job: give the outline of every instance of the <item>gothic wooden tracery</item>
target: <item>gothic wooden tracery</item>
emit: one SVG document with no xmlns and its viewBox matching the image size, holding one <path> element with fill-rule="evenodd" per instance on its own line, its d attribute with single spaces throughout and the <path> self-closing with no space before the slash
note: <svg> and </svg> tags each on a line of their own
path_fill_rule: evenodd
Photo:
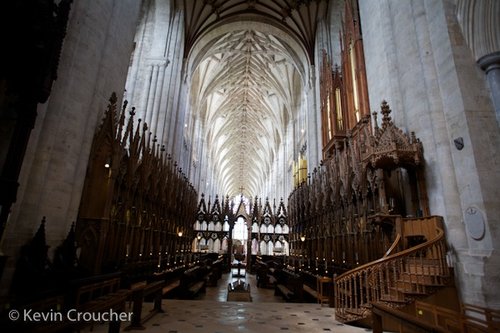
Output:
<svg viewBox="0 0 500 333">
<path fill-rule="evenodd" d="M 352 130 L 347 132 L 345 139 L 332 150 L 332 156 L 311 173 L 310 180 L 296 188 L 289 197 L 288 204 L 289 219 L 291 228 L 291 253 L 298 261 L 298 265 L 303 265 L 308 260 L 320 260 L 321 269 L 331 270 L 335 267 L 345 269 L 378 259 L 387 251 L 395 237 L 394 232 L 395 216 L 409 217 L 429 214 L 422 167 L 423 153 L 421 142 L 416 138 L 414 133 L 407 134 L 395 126 L 391 120 L 389 107 L 385 101 L 381 105 L 383 117 L 380 128 L 374 113 L 373 126 L 369 116 L 365 116 Z"/>
<path fill-rule="evenodd" d="M 80 264 L 91 272 L 98 273 L 118 268 L 126 270 L 142 270 L 143 274 L 159 271 L 181 261 L 190 251 L 190 241 L 192 237 L 192 227 L 188 221 L 196 210 L 197 193 L 182 171 L 157 142 L 152 133 L 148 133 L 146 124 L 141 125 L 140 118 L 134 130 L 134 107 L 130 112 L 130 117 L 125 125 L 127 103 L 125 102 L 121 113 L 117 112 L 117 99 L 114 93 L 111 98 L 102 124 L 96 132 L 92 147 L 76 229 L 78 243 L 81 248 Z"/>
<path fill-rule="evenodd" d="M 263 205 L 257 197 L 254 201 L 252 206 L 249 202 L 248 212 L 242 199 L 238 204 L 237 208 L 235 201 L 230 201 L 228 196 L 221 204 L 217 195 L 213 204 L 208 202 L 208 210 L 203 193 L 198 206 L 198 211 L 193 227 L 195 231 L 195 237 L 193 241 L 193 251 L 223 253 L 230 252 L 233 239 L 232 232 L 235 224 L 240 216 L 245 220 L 248 230 L 247 246 L 244 252 L 253 255 L 287 255 L 289 251 L 289 229 L 287 213 L 285 203 L 281 200 L 277 208 L 275 202 L 272 206 L 267 197 Z"/>
</svg>

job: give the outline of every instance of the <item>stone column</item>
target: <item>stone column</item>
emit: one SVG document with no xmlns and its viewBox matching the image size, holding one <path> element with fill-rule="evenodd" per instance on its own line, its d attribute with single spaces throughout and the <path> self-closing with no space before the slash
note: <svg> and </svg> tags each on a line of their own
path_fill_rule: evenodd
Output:
<svg viewBox="0 0 500 333">
<path fill-rule="evenodd" d="M 145 118 L 144 120 L 151 129 L 151 123 L 153 111 L 153 106 L 155 98 L 156 88 L 158 81 L 158 66 L 154 63 L 148 67 L 152 68 L 151 69 L 151 79 L 149 83 L 147 104 L 145 114 Z"/>
<path fill-rule="evenodd" d="M 151 64 L 145 68 L 146 76 L 145 85 L 143 88 L 143 93 L 142 97 L 141 106 L 138 111 L 139 111 L 138 118 L 142 119 L 146 121 L 147 119 L 147 111 L 149 103 L 148 99 L 150 94 L 151 85 L 153 70 L 153 65 Z"/>
<path fill-rule="evenodd" d="M 479 65 L 485 72 L 488 83 L 490 88 L 492 101 L 495 111 L 497 121 L 500 126 L 500 50 L 489 54 L 482 57 L 477 61 Z"/>
<path fill-rule="evenodd" d="M 165 73 L 165 69 L 168 64 L 168 60 L 164 60 L 162 59 L 154 66 L 158 68 L 158 73 L 155 90 L 155 94 L 153 106 L 152 113 L 153 118 L 150 125 L 151 130 L 154 135 L 157 135 L 159 114 L 160 114 L 160 106 L 162 94 L 164 79 Z"/>
<path fill-rule="evenodd" d="M 306 157 L 308 160 L 308 166 L 312 171 L 315 166 L 319 165 L 322 155 L 321 136 L 317 134 L 321 132 L 321 121 L 319 111 L 313 116 L 306 116 L 306 123 L 307 153 Z M 314 66 L 311 66 L 310 75 L 310 83 L 306 88 L 306 105 L 302 106 L 305 110 L 301 111 L 308 113 L 308 110 L 315 110 L 319 109 L 317 102 L 317 91 L 316 86 L 311 83 L 316 81 L 315 70 Z"/>
</svg>

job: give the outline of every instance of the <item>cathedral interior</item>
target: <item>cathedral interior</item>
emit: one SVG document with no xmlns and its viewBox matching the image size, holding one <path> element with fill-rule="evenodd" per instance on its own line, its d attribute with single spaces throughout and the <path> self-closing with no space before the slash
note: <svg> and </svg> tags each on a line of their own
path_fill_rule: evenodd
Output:
<svg viewBox="0 0 500 333">
<path fill-rule="evenodd" d="M 366 332 L 500 332 L 500 45 L 500 0 L 113 0 L 20 0 L 0 3 L 2 50 L 0 63 L 0 323 L 3 332 L 116 332 L 145 329 L 152 332 Z"/>
</svg>

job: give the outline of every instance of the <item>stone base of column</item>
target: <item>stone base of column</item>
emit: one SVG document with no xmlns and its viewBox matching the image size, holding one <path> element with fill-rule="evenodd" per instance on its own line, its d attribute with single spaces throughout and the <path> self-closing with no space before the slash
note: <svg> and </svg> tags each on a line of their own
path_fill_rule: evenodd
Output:
<svg viewBox="0 0 500 333">
<path fill-rule="evenodd" d="M 480 58 L 477 62 L 479 65 L 485 72 L 490 88 L 492 100 L 498 124 L 500 125 L 500 51 L 486 55 Z"/>
</svg>

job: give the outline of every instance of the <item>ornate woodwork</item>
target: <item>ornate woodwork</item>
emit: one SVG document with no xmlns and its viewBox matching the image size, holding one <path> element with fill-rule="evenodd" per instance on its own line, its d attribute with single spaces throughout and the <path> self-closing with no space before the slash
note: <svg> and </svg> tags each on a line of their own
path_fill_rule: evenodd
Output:
<svg viewBox="0 0 500 333">
<path fill-rule="evenodd" d="M 194 252 L 222 253 L 220 254 L 233 253 L 233 228 L 239 217 L 243 217 L 247 224 L 248 236 L 247 243 L 241 245 L 246 246 L 246 250 L 241 249 L 238 251 L 252 255 L 287 255 L 289 251 L 289 227 L 286 207 L 282 199 L 277 207 L 274 200 L 272 207 L 267 197 L 263 206 L 261 200 L 256 197 L 253 204 L 249 203 L 249 213 L 247 213 L 242 199 L 237 208 L 234 201 L 227 196 L 221 204 L 217 195 L 212 205 L 209 198 L 208 206 L 203 193 L 198 205 L 198 209 L 193 227 L 195 233 L 192 243 Z M 246 260 L 249 269 L 250 260 Z M 227 259 L 231 261 L 231 255 Z"/>
<path fill-rule="evenodd" d="M 369 164 L 373 168 L 393 168 L 402 165 L 417 166 L 421 164 L 423 155 L 421 142 L 415 136 L 414 132 L 411 132 L 409 137 L 400 129 L 395 127 L 390 116 L 391 111 L 386 101 L 383 101 L 381 106 L 382 120 L 382 124 L 379 128 L 377 118 L 377 113 L 373 112 L 375 126 L 374 131 L 373 142 L 368 145 L 363 146 L 362 157 L 363 162 Z"/>
<path fill-rule="evenodd" d="M 50 261 L 48 255 L 49 246 L 46 244 L 45 227 L 46 221 L 44 216 L 34 237 L 26 244 L 21 247 L 20 254 L 16 267 L 11 288 L 12 295 L 19 299 L 15 301 L 30 299 L 34 298 L 46 288 L 51 285 L 50 280 L 51 276 L 50 271 Z M 37 284 L 32 282 L 37 280 Z"/>
<path fill-rule="evenodd" d="M 274 200 L 272 207 L 268 198 L 266 198 L 264 205 L 254 205 L 253 213 L 251 238 L 252 246 L 252 254 L 257 255 L 286 255 L 289 251 L 289 229 L 286 208 L 282 198 L 277 208 Z M 256 199 L 254 203 L 258 203 Z"/>
<path fill-rule="evenodd" d="M 193 246 L 192 250 L 195 252 L 218 253 L 227 253 L 231 236 L 232 225 L 235 221 L 230 221 L 228 214 L 229 205 L 225 205 L 224 199 L 221 204 L 218 196 L 216 196 L 212 205 L 210 200 L 208 200 L 208 209 L 204 194 L 202 194 L 200 199 L 193 229 L 195 233 L 193 241 Z"/>
<path fill-rule="evenodd" d="M 306 270 L 310 268 L 318 272 L 341 272 L 382 257 L 396 237 L 395 223 L 398 216 L 410 217 L 428 214 L 428 204 L 425 192 L 422 164 L 423 159 L 421 142 L 416 138 L 414 133 L 406 134 L 394 125 L 390 116 L 391 110 L 385 101 L 381 105 L 383 117 L 379 127 L 375 113 L 372 121 L 367 115 L 352 129 L 347 131 L 342 143 L 335 145 L 330 159 L 326 160 L 310 174 L 308 182 L 302 184 L 291 193 L 288 200 L 288 209 L 291 232 L 290 238 L 291 252 L 290 264 Z"/>
<path fill-rule="evenodd" d="M 291 257 L 288 263 L 296 269 L 312 272 L 321 275 L 340 274 L 334 281 L 336 317 L 343 322 L 359 320 L 371 316 L 371 303 L 382 302 L 392 307 L 404 306 L 418 298 L 434 292 L 449 283 L 450 273 L 446 260 L 446 245 L 441 217 L 430 217 L 423 168 L 423 146 L 413 133 L 405 133 L 392 122 L 390 106 L 384 100 L 381 105 L 381 124 L 377 118 L 377 112 L 373 112 L 373 119 L 366 113 L 355 126 L 345 131 L 345 136 L 334 136 L 328 149 L 328 157 L 319 168 L 314 169 L 309 181 L 296 188 L 289 197 L 289 216 L 291 228 Z"/>
<path fill-rule="evenodd" d="M 92 146 L 76 229 L 78 243 L 81 248 L 80 264 L 93 273 L 121 269 L 128 272 L 138 272 L 148 274 L 178 265 L 184 265 L 192 259 L 190 255 L 191 249 L 190 244 L 193 232 L 189 221 L 196 212 L 197 193 L 179 167 L 157 142 L 152 133 L 148 133 L 147 124 L 141 124 L 140 118 L 134 130 L 134 107 L 129 113 L 129 117 L 126 122 L 127 101 L 118 113 L 116 95 L 113 93 L 101 125 L 96 132 Z"/>
<path fill-rule="evenodd" d="M 440 306 L 420 301 L 415 301 L 415 317 L 412 318 L 420 323 L 425 323 L 435 325 L 448 332 L 496 332 L 500 331 L 500 310 L 487 308 L 482 307 L 466 303 L 459 303 L 456 309 L 451 309 L 447 307 Z M 380 307 L 380 303 L 373 306 Z M 401 313 L 395 312 L 398 316 Z"/>
<path fill-rule="evenodd" d="M 25 302 L 30 302 L 41 297 L 46 297 L 46 291 L 65 287 L 70 280 L 81 277 L 83 273 L 78 266 L 77 249 L 75 241 L 74 223 L 71 227 L 67 236 L 61 244 L 56 248 L 51 259 L 48 252 L 49 248 L 46 242 L 45 227 L 47 218 L 43 217 L 41 223 L 34 236 L 31 240 L 21 247 L 19 257 L 17 261 L 10 291 L 11 303 L 21 304 Z"/>
<path fill-rule="evenodd" d="M 446 260 L 447 247 L 443 229 L 442 217 L 433 216 L 423 218 L 401 219 L 399 224 L 403 226 L 410 224 L 412 229 L 421 233 L 426 232 L 430 238 L 425 242 L 390 255 L 374 262 L 363 265 L 341 275 L 335 279 L 335 298 L 336 318 L 343 322 L 361 319 L 370 315 L 372 303 L 380 302 L 392 308 L 402 307 L 414 301 L 419 297 L 425 296 L 433 292 L 438 288 L 447 285 L 451 275 Z"/>
</svg>

